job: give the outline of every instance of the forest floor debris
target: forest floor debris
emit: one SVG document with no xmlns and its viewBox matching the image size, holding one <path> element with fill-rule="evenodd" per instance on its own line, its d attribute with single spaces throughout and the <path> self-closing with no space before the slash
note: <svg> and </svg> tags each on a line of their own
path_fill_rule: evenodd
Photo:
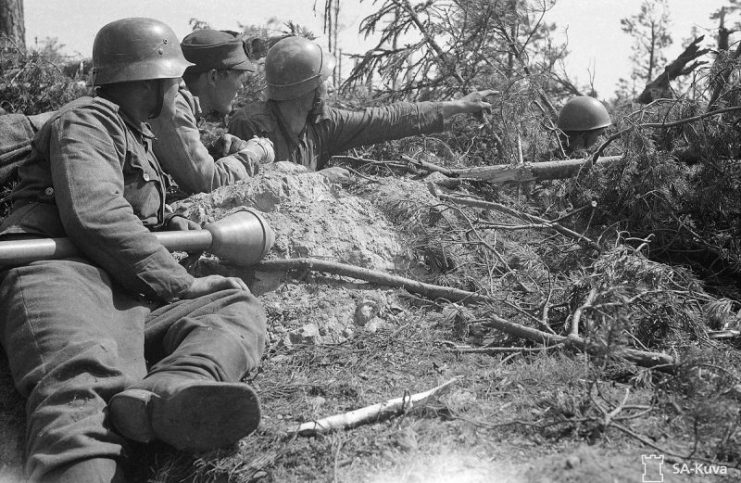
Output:
<svg viewBox="0 0 741 483">
<path fill-rule="evenodd" d="M 277 234 L 277 244 L 267 261 L 303 257 L 340 263 L 477 294 L 488 302 L 469 306 L 436 296 L 428 297 L 334 273 L 299 270 L 266 271 L 222 265 L 210 255 L 182 259 L 194 273 L 221 273 L 243 277 L 261 298 L 269 318 L 269 344 L 262 366 L 246 380 L 260 393 L 265 416 L 258 431 L 243 440 L 237 448 L 191 457 L 160 446 L 133 446 L 130 471 L 141 481 L 302 481 L 392 482 L 437 481 L 565 482 L 574 481 L 639 481 L 644 470 L 641 455 L 664 455 L 666 481 L 735 481 L 741 437 L 737 415 L 741 407 L 738 341 L 708 338 L 709 331 L 738 329 L 737 302 L 710 295 L 690 272 L 646 259 L 640 247 L 606 246 L 600 253 L 571 239 L 542 230 L 497 230 L 486 226 L 512 223 L 512 214 L 444 202 L 430 194 L 423 180 L 389 178 L 374 184 L 362 178 L 347 186 L 331 185 L 321 176 L 281 162 L 254 180 L 180 201 L 177 208 L 199 223 L 221 218 L 243 204 L 261 210 Z M 454 377 L 457 381 L 446 394 L 433 398 L 409 414 L 306 439 L 291 434 L 300 424 L 437 386 Z M 23 403 L 12 388 L 6 365 L 0 366 L 2 432 L 0 482 L 18 478 L 23 436 Z M 549 345 L 501 331 L 501 319 L 566 342 L 578 334 L 598 349 L 586 353 L 568 343 Z M 638 367 L 619 356 L 627 351 L 651 351 L 680 362 L 670 373 Z M 702 476 L 671 473 L 675 464 L 724 465 L 727 475 Z M 532 212 L 532 208 L 514 198 L 499 201 L 516 207 L 517 213 Z M 568 220 L 569 229 L 581 234 L 578 220 Z"/>
</svg>

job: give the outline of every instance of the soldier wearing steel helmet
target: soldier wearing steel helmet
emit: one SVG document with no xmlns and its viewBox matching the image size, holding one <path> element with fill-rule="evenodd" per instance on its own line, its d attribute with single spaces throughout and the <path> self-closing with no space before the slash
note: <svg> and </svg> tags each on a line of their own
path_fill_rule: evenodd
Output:
<svg viewBox="0 0 741 483">
<path fill-rule="evenodd" d="M 219 187 L 231 184 L 256 174 L 261 164 L 272 162 L 274 157 L 272 143 L 264 138 L 241 139 L 229 134 L 223 134 L 209 149 L 201 142 L 200 127 L 206 116 L 213 114 L 222 117 L 230 113 L 234 99 L 246 76 L 255 70 L 245 52 L 242 40 L 231 33 L 210 29 L 199 29 L 186 36 L 181 43 L 184 56 L 192 65 L 186 68 L 176 99 L 176 107 L 173 113 L 160 116 L 150 122 L 155 136 L 154 151 L 163 167 L 172 177 L 182 191 L 189 193 L 208 192 Z"/>
<path fill-rule="evenodd" d="M 558 128 L 564 133 L 564 148 L 567 153 L 588 149 L 594 145 L 605 130 L 612 122 L 609 114 L 603 104 L 595 98 L 588 96 L 577 96 L 570 99 L 563 107 L 559 113 L 557 124 Z"/>
<path fill-rule="evenodd" d="M 97 33 L 93 48 L 93 80 L 98 95 L 77 100 L 64 106 L 44 125 L 34 139 L 35 156 L 20 169 L 12 212 L 0 226 L 0 239 L 36 237 L 69 237 L 80 255 L 56 260 L 40 260 L 0 271 L 0 337 L 17 389 L 27 400 L 26 472 L 30 481 L 82 482 L 125 481 L 120 464 L 130 440 L 145 443 L 156 439 L 183 450 L 204 451 L 232 444 L 255 429 L 261 419 L 258 398 L 250 387 L 238 381 L 260 361 L 265 339 L 265 315 L 257 300 L 239 278 L 216 276 L 193 278 L 159 242 L 150 230 L 199 229 L 192 222 L 165 214 L 165 177 L 152 149 L 153 135 L 146 121 L 173 110 L 180 77 L 188 64 L 170 27 L 154 19 L 132 18 L 109 23 Z"/>
<path fill-rule="evenodd" d="M 324 170 L 331 156 L 353 147 L 416 135 L 444 131 L 448 118 L 459 113 L 478 113 L 491 107 L 484 99 L 494 93 L 490 91 L 475 92 L 455 101 L 442 102 L 396 103 L 386 107 L 364 109 L 358 112 L 325 107 L 327 92 L 326 81 L 335 67 L 335 59 L 322 50 L 316 43 L 302 37 L 292 36 L 278 41 L 269 49 L 265 60 L 266 92 L 267 101 L 247 105 L 229 120 L 229 132 L 246 140 L 255 135 L 269 138 L 274 143 L 276 161 L 288 160 L 303 165 L 312 170 L 321 170 L 330 177 L 345 175 L 340 167 Z"/>
</svg>

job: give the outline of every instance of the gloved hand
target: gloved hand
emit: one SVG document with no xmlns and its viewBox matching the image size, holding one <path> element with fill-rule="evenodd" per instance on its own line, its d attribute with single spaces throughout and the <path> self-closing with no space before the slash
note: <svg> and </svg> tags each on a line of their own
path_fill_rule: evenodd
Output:
<svg viewBox="0 0 741 483">
<path fill-rule="evenodd" d="M 270 139 L 261 137 L 254 137 L 245 143 L 245 145 L 241 148 L 239 152 L 248 152 L 257 156 L 257 159 L 260 164 L 265 164 L 272 163 L 275 158 L 275 154 L 273 144 Z"/>
<path fill-rule="evenodd" d="M 164 228 L 168 231 L 179 231 L 200 230 L 202 229 L 200 225 L 180 215 L 174 214 L 167 221 Z"/>
</svg>

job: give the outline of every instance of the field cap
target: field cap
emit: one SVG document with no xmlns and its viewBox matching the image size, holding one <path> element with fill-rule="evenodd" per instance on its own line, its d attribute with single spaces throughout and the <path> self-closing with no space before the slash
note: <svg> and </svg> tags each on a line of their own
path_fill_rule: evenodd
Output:
<svg viewBox="0 0 741 483">
<path fill-rule="evenodd" d="M 181 48 L 186 59 L 196 65 L 187 68 L 189 72 L 198 73 L 208 71 L 212 69 L 221 70 L 255 71 L 255 68 L 246 55 L 243 43 L 241 39 L 230 33 L 222 31 L 209 29 L 199 29 L 187 35 L 181 43 Z"/>
</svg>

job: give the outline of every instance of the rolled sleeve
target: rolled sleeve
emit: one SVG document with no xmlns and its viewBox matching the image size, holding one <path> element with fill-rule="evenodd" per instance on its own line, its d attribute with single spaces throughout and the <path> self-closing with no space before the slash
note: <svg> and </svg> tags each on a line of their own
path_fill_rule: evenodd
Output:
<svg viewBox="0 0 741 483">
<path fill-rule="evenodd" d="M 133 155 L 127 149 L 126 127 L 118 115 L 105 113 L 89 108 L 66 112 L 52 127 L 49 154 L 57 207 L 66 233 L 84 255 L 102 267 L 128 291 L 170 301 L 189 288 L 193 279 L 146 228 L 124 196 L 125 184 L 123 172 L 127 156 Z"/>
</svg>

